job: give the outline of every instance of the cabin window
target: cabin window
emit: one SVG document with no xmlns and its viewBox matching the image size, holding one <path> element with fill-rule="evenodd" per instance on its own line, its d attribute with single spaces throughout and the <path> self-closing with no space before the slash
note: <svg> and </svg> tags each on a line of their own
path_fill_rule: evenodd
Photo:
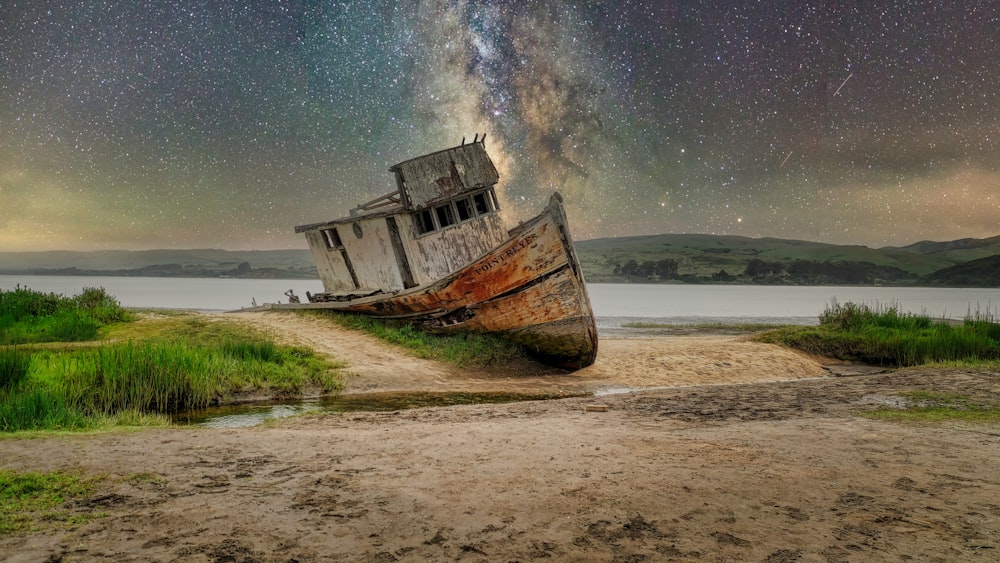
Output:
<svg viewBox="0 0 1000 563">
<path fill-rule="evenodd" d="M 473 198 L 474 203 L 477 214 L 482 215 L 489 213 L 490 209 L 488 200 L 485 192 L 481 192 L 474 195 Z"/>
<path fill-rule="evenodd" d="M 461 223 L 495 212 L 498 208 L 496 196 L 493 190 L 484 190 L 469 196 L 467 196 L 444 203 L 432 208 L 419 210 L 411 215 L 417 237 L 423 235 Z"/>
<path fill-rule="evenodd" d="M 436 207 L 435 211 L 440 227 L 444 228 L 455 223 L 455 217 L 450 201 L 449 203 Z"/>
<path fill-rule="evenodd" d="M 338 233 L 335 228 L 331 229 L 321 230 L 327 249 L 335 249 L 343 247 L 341 240 Z"/>
<path fill-rule="evenodd" d="M 471 200 L 472 199 L 467 198 L 455 201 L 459 221 L 465 221 L 472 218 L 475 214 Z"/>
<path fill-rule="evenodd" d="M 418 234 L 425 234 L 434 231 L 435 227 L 431 210 L 425 209 L 418 212 L 414 217 Z"/>
</svg>

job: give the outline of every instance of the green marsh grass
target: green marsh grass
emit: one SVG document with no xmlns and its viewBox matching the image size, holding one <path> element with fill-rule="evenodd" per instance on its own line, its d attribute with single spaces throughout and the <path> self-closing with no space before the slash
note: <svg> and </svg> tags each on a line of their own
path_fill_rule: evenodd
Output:
<svg viewBox="0 0 1000 563">
<path fill-rule="evenodd" d="M 5 396 L 0 396 L 0 432 L 8 432 L 38 430 L 78 430 L 90 427 L 92 423 L 85 414 L 78 409 L 58 390 L 40 387 L 17 393 L 10 393 Z"/>
<path fill-rule="evenodd" d="M 327 392 L 339 389 L 340 382 L 331 365 L 306 349 L 276 346 L 264 346 L 252 338 L 245 347 L 232 339 L 219 343 L 161 342 L 127 342 L 51 354 L 43 366 L 39 367 L 38 379 L 49 379 L 53 373 L 61 374 L 61 389 L 70 406 L 89 415 L 108 416 L 133 410 L 144 413 L 172 413 L 204 407 L 221 402 L 240 392 L 267 392 L 272 395 L 285 396 L 301 393 L 306 387 L 315 387 Z M 260 350 L 270 350 L 265 357 L 260 355 Z"/>
<path fill-rule="evenodd" d="M 84 350 L 62 357 L 63 385 L 70 404 L 90 414 L 106 415 L 133 409 L 143 412 L 169 413 L 207 406 L 215 396 L 221 394 L 225 374 L 210 364 L 213 355 L 209 352 L 190 346 L 147 342 L 139 343 L 128 342 Z"/>
<path fill-rule="evenodd" d="M 280 360 L 279 348 L 273 341 L 262 339 L 247 339 L 243 340 L 231 339 L 227 339 L 222 342 L 221 347 L 221 352 L 227 356 L 242 360 L 267 362 Z"/>
<path fill-rule="evenodd" d="M 900 312 L 896 306 L 846 303 L 842 304 L 834 302 L 821 314 L 819 326 L 801 327 L 787 327 L 762 333 L 754 338 L 760 341 L 777 343 L 823 356 L 846 360 L 857 360 L 879 365 L 910 366 L 944 362 L 958 362 L 965 365 L 997 362 L 1000 358 L 1000 326 L 992 317 L 981 315 L 956 323 L 933 319 L 927 316 Z"/>
<path fill-rule="evenodd" d="M 266 335 L 246 324 L 208 319 L 189 313 L 177 315 L 145 315 L 138 322 L 114 323 L 105 328 L 106 336 L 115 340 L 94 345 L 67 344 L 59 346 L 47 345 L 0 346 L 0 432 L 92 429 L 110 426 L 154 425 L 169 424 L 169 414 L 226 402 L 239 396 L 287 397 L 309 392 L 330 393 L 342 386 L 339 370 L 344 364 L 327 360 L 307 348 L 279 345 Z"/>
<path fill-rule="evenodd" d="M 416 357 L 447 362 L 457 366 L 488 366 L 500 364 L 525 357 L 525 351 L 519 346 L 494 335 L 468 333 L 436 334 L 425 331 L 409 323 L 379 319 L 368 316 L 329 311 L 315 311 L 302 314 L 315 314 L 331 319 L 338 324 L 347 328 L 368 333 L 383 341 L 403 347 Z"/>
<path fill-rule="evenodd" d="M 44 293 L 17 286 L 14 290 L 6 291 L 0 290 L 0 344 L 19 344 L 49 342 L 74 342 L 96 340 L 102 327 L 112 323 L 127 321 L 132 315 L 102 288 L 84 288 L 81 293 L 72 297 L 67 297 L 53 293 Z"/>
<path fill-rule="evenodd" d="M 0 346 L 0 392 L 14 390 L 24 381 L 27 376 L 30 365 L 30 353 L 23 349 L 16 347 L 4 346 Z"/>
<path fill-rule="evenodd" d="M 50 524 L 56 522 L 81 523 L 104 515 L 100 513 L 85 513 L 73 512 L 62 507 L 68 501 L 85 497 L 91 494 L 100 477 L 85 478 L 61 473 L 14 472 L 0 469 L 0 536 L 31 530 L 39 526 L 44 522 Z"/>
</svg>

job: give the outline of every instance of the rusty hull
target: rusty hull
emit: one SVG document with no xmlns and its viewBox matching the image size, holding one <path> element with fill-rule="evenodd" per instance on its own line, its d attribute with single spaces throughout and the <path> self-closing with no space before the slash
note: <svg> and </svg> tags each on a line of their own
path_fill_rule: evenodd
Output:
<svg viewBox="0 0 1000 563">
<path fill-rule="evenodd" d="M 508 240 L 462 269 L 431 284 L 391 294 L 383 294 L 344 301 L 311 304 L 300 308 L 330 308 L 392 318 L 404 318 L 418 322 L 432 330 L 494 333 L 520 344 L 545 362 L 569 369 L 579 369 L 593 364 L 597 351 L 597 332 L 589 299 L 569 233 L 561 197 L 554 193 L 546 209 L 538 216 L 514 229 Z M 322 294 L 313 298 L 323 299 Z"/>
</svg>

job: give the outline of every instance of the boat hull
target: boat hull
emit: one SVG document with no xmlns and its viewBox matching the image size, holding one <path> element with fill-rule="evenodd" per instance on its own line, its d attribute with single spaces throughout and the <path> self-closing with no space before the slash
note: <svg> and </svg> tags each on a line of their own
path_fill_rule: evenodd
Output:
<svg viewBox="0 0 1000 563">
<path fill-rule="evenodd" d="M 463 268 L 433 283 L 395 293 L 356 297 L 327 294 L 311 295 L 311 303 L 289 308 L 327 308 L 416 322 L 433 331 L 494 333 L 519 344 L 546 363 L 573 370 L 591 365 L 596 357 L 598 340 L 595 323 L 587 291 L 573 247 L 560 197 L 555 193 L 543 213 L 512 230 L 509 239 Z"/>
</svg>

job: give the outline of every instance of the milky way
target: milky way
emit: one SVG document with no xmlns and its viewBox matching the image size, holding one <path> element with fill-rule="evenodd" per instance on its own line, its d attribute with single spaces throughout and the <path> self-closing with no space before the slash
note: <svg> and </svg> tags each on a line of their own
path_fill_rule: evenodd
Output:
<svg viewBox="0 0 1000 563">
<path fill-rule="evenodd" d="M 352 206 L 395 189 L 388 165 L 483 134 L 501 173 L 502 205 L 509 220 L 526 219 L 555 191 L 564 194 L 576 238 L 686 232 L 782 237 L 875 246 L 1000 235 L 1000 7 L 988 1 L 797 2 L 567 1 L 424 0 L 419 2 L 171 1 L 149 3 L 10 1 L 0 1 L 0 229 L 0 250 L 191 248 L 251 249 L 304 247 L 293 226 L 343 216 Z"/>
</svg>

